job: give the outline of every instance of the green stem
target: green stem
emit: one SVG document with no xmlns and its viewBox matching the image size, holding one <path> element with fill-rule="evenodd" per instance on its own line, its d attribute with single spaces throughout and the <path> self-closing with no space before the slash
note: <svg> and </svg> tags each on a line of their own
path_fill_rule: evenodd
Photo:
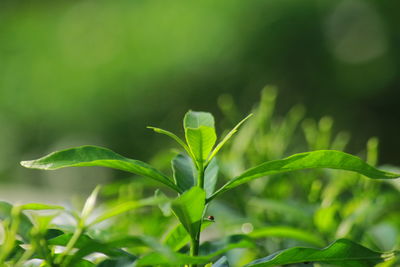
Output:
<svg viewBox="0 0 400 267">
<path fill-rule="evenodd" d="M 201 164 L 198 169 L 197 185 L 201 188 L 204 189 L 204 169 L 202 165 L 203 164 Z"/>
<path fill-rule="evenodd" d="M 199 231 L 196 239 L 191 239 L 190 256 L 198 256 L 199 252 L 199 243 L 200 245 L 199 239 L 200 235 L 200 231 Z M 197 264 L 190 264 L 189 267 L 197 267 Z"/>
<path fill-rule="evenodd" d="M 62 266 L 68 266 L 69 262 L 70 259 L 66 258 L 70 252 L 71 252 L 74 247 L 76 243 L 84 232 L 84 227 L 80 225 L 78 225 L 76 229 L 76 230 L 71 238 L 68 243 L 65 250 L 56 258 L 56 263 L 61 265 Z"/>
</svg>

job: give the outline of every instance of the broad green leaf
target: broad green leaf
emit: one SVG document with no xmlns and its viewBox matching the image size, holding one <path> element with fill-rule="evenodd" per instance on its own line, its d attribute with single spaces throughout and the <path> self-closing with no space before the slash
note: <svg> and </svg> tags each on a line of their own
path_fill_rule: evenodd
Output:
<svg viewBox="0 0 400 267">
<path fill-rule="evenodd" d="M 255 239 L 267 237 L 275 237 L 290 238 L 306 242 L 313 245 L 319 246 L 323 246 L 325 243 L 322 238 L 314 233 L 307 232 L 296 228 L 284 226 L 272 226 L 268 227 L 258 228 L 249 234 L 250 237 Z"/>
<path fill-rule="evenodd" d="M 391 255 L 387 255 L 382 253 L 376 252 L 351 241 L 346 239 L 339 239 L 329 246 L 325 248 L 321 249 L 297 247 L 287 249 L 276 253 L 264 258 L 256 260 L 244 266 L 247 267 L 266 267 L 290 264 L 309 262 L 314 262 L 330 264 L 342 267 L 362 267 L 373 266 L 391 257 Z"/>
<path fill-rule="evenodd" d="M 249 115 L 237 124 L 222 140 L 213 150 L 210 155 L 207 161 L 206 165 L 210 162 L 212 158 L 216 155 L 226 142 L 237 132 L 239 127 L 249 118 L 252 116 L 253 116 L 253 114 L 249 114 Z"/>
<path fill-rule="evenodd" d="M 216 141 L 216 136 L 215 129 L 210 127 L 205 126 L 201 126 L 198 128 L 186 128 L 185 131 L 186 139 L 190 149 L 195 158 L 197 163 L 201 166 L 205 165 L 205 163 Z"/>
<path fill-rule="evenodd" d="M 185 229 L 182 224 L 179 224 L 170 231 L 165 237 L 163 243 L 173 250 L 174 251 L 178 251 L 183 247 L 190 242 L 190 237 L 188 233 Z M 201 231 L 202 231 L 213 223 L 214 222 L 208 221 L 203 221 L 202 225 L 201 226 Z"/>
<path fill-rule="evenodd" d="M 189 110 L 185 115 L 184 120 L 184 129 L 189 128 L 198 128 L 201 126 L 206 126 L 211 128 L 215 128 L 215 124 L 213 115 L 211 113 L 205 112 L 198 112 Z"/>
<path fill-rule="evenodd" d="M 205 171 L 204 176 L 204 189 L 206 193 L 206 197 L 210 197 L 214 192 L 218 177 L 219 167 L 216 158 L 213 158 L 208 165 Z"/>
<path fill-rule="evenodd" d="M 201 169 L 204 165 L 216 141 L 216 136 L 213 116 L 210 113 L 189 111 L 186 114 L 184 118 L 184 125 L 186 141 L 188 145 L 191 152 L 191 156 L 196 159 L 196 163 Z"/>
<path fill-rule="evenodd" d="M 195 167 L 191 158 L 183 154 L 179 154 L 172 160 L 171 165 L 172 163 L 173 176 L 177 185 L 182 191 L 186 191 L 193 187 L 195 184 Z"/>
<path fill-rule="evenodd" d="M 107 259 L 98 264 L 97 267 L 131 267 L 133 263 L 136 259 L 135 257 L 121 257 L 117 258 Z"/>
<path fill-rule="evenodd" d="M 257 166 L 246 171 L 237 177 L 232 179 L 211 196 L 208 200 L 209 201 L 218 195 L 242 184 L 264 176 L 280 173 L 306 169 L 321 168 L 327 168 L 344 170 L 356 172 L 373 179 L 391 179 L 400 177 L 400 174 L 392 173 L 384 171 L 374 168 L 357 157 L 343 152 L 331 150 L 321 150 L 319 151 L 315 151 L 296 154 L 281 160 L 270 161 Z"/>
<path fill-rule="evenodd" d="M 180 196 L 172 202 L 172 210 L 191 237 L 192 239 L 196 239 L 201 227 L 203 213 L 205 206 L 205 191 L 198 187 L 194 187 L 188 191 L 187 191 Z"/>
<path fill-rule="evenodd" d="M 54 152 L 37 160 L 26 161 L 22 161 L 21 165 L 28 168 L 47 170 L 54 170 L 67 167 L 94 166 L 99 166 L 117 169 L 133 173 L 139 175 L 151 178 L 160 182 L 180 193 L 180 189 L 165 175 L 151 166 L 143 162 L 124 157 L 108 149 L 95 146 L 83 146 Z"/>
</svg>

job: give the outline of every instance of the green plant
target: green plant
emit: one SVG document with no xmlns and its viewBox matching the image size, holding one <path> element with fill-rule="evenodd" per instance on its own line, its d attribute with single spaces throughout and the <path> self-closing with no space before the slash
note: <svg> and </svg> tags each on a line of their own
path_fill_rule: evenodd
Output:
<svg viewBox="0 0 400 267">
<path fill-rule="evenodd" d="M 343 152 L 331 150 L 320 150 L 297 154 L 280 160 L 267 161 L 245 171 L 233 178 L 216 190 L 218 166 L 215 159 L 216 155 L 225 144 L 251 115 L 245 118 L 235 127 L 216 145 L 217 137 L 214 124 L 214 118 L 210 113 L 189 111 L 185 116 L 184 121 L 185 141 L 168 131 L 153 127 L 148 127 L 157 132 L 167 135 L 175 140 L 187 154 L 178 154 L 172 161 L 173 177 L 168 176 L 146 163 L 124 157 L 106 148 L 91 146 L 84 146 L 55 152 L 37 160 L 20 162 L 24 167 L 37 169 L 52 170 L 68 167 L 89 166 L 101 166 L 126 171 L 158 181 L 175 192 L 177 197 L 171 200 L 159 193 L 155 198 L 156 202 L 160 200 L 160 195 L 164 204 L 170 203 L 170 208 L 179 220 L 180 225 L 171 231 L 166 243 L 170 249 L 161 249 L 147 240 L 139 240 L 155 250 L 139 258 L 129 255 L 136 266 L 159 265 L 179 266 L 186 264 L 190 266 L 196 266 L 209 262 L 216 256 L 236 247 L 247 247 L 251 246 L 245 235 L 229 239 L 215 252 L 207 255 L 199 255 L 201 230 L 209 225 L 211 220 L 206 217 L 208 205 L 220 195 L 250 181 L 270 175 L 307 169 L 328 168 L 355 172 L 373 179 L 394 179 L 400 175 L 377 169 L 363 161 L 359 158 Z M 305 248 L 293 248 L 275 255 L 254 261 L 245 266 L 273 266 L 277 264 L 283 264 L 307 262 L 311 261 L 335 264 L 342 266 L 370 266 L 393 256 L 393 254 L 384 254 L 372 251 L 353 242 L 345 239 L 340 239 L 325 249 L 320 250 Z M 77 262 L 77 256 L 68 255 L 92 224 L 86 224 L 86 219 L 91 209 L 84 208 L 73 235 L 65 238 L 67 249 L 55 258 L 55 264 L 68 267 L 71 261 Z M 186 241 L 190 241 L 190 255 L 174 252 L 184 246 Z M 129 204 L 127 208 L 120 208 L 106 216 L 99 218 L 109 218 L 130 209 Z M 87 203 L 94 203 L 96 191 Z M 46 260 L 47 265 L 52 266 L 52 260 Z M 88 208 L 94 204 L 87 204 Z M 226 261 L 222 258 L 220 262 Z"/>
</svg>

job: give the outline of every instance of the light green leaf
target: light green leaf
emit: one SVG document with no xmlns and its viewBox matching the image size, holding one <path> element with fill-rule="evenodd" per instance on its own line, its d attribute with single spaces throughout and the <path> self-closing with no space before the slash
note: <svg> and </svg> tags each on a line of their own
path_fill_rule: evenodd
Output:
<svg viewBox="0 0 400 267">
<path fill-rule="evenodd" d="M 173 176 L 177 185 L 182 191 L 186 191 L 188 190 L 195 185 L 195 167 L 191 158 L 187 156 L 182 154 L 178 154 L 171 162 L 173 171 Z"/>
<path fill-rule="evenodd" d="M 211 128 L 215 128 L 215 124 L 213 115 L 211 113 L 205 112 L 198 112 L 189 110 L 185 115 L 184 120 L 184 129 L 189 128 L 198 128 L 201 126 L 206 126 Z"/>
<path fill-rule="evenodd" d="M 204 165 L 216 141 L 216 136 L 213 116 L 210 113 L 189 111 L 186 114 L 184 118 L 184 125 L 186 141 L 188 145 L 191 152 L 190 155 L 195 158 L 197 167 L 202 168 Z"/>
<path fill-rule="evenodd" d="M 205 126 L 201 126 L 198 128 L 186 128 L 185 131 L 186 139 L 190 149 L 195 158 L 197 163 L 200 167 L 204 165 L 216 141 L 216 136 L 215 129 Z"/>
<path fill-rule="evenodd" d="M 155 132 L 163 134 L 168 136 L 175 140 L 175 141 L 183 147 L 188 154 L 192 156 L 189 148 L 182 139 L 181 139 L 173 133 L 166 130 L 154 127 L 149 126 L 146 128 L 154 130 Z"/>
<path fill-rule="evenodd" d="M 29 218 L 25 214 L 21 213 L 19 213 L 19 220 L 20 220 L 17 233 L 22 237 L 24 241 L 28 241 L 30 238 L 30 232 L 33 226 L 33 225 Z M 13 207 L 10 203 L 2 201 L 0 201 L 0 220 L 5 221 L 3 220 L 8 220 L 12 222 L 12 221 L 16 219 L 12 214 L 12 211 Z"/>
<path fill-rule="evenodd" d="M 174 251 L 178 251 L 183 247 L 190 242 L 190 237 L 188 233 L 185 229 L 182 224 L 179 224 L 170 231 L 165 237 L 163 243 L 169 247 Z M 201 226 L 201 231 L 209 226 L 214 222 L 208 221 L 203 221 L 202 225 Z"/>
<path fill-rule="evenodd" d="M 192 238 L 192 239 L 196 239 L 198 234 L 200 230 L 204 207 L 205 209 L 205 191 L 198 187 L 194 187 L 188 191 L 187 191 L 180 196 L 172 202 L 172 210 L 186 230 Z"/>
<path fill-rule="evenodd" d="M 37 160 L 26 161 L 22 161 L 21 165 L 28 168 L 47 170 L 54 170 L 67 167 L 94 166 L 99 166 L 117 169 L 148 177 L 158 181 L 164 184 L 174 190 L 180 193 L 180 189 L 172 182 L 170 178 L 151 166 L 143 162 L 124 157 L 108 149 L 95 146 L 83 146 L 54 152 Z"/>
<path fill-rule="evenodd" d="M 298 263 L 313 262 L 324 263 L 342 267 L 362 267 L 373 266 L 391 257 L 392 256 L 373 251 L 358 244 L 346 239 L 339 239 L 329 246 L 325 248 L 321 249 L 297 247 L 287 249 L 276 253 L 264 258 L 256 260 L 244 266 L 247 267 L 266 267 Z"/>
<path fill-rule="evenodd" d="M 314 233 L 307 232 L 296 228 L 284 226 L 271 226 L 269 227 L 258 228 L 249 234 L 250 237 L 255 239 L 267 237 L 275 237 L 290 238 L 306 242 L 313 245 L 322 246 L 326 243 L 319 236 Z"/>
<path fill-rule="evenodd" d="M 237 132 L 239 127 L 248 119 L 252 116 L 253 116 L 253 114 L 249 114 L 249 115 L 237 124 L 223 139 L 214 149 L 211 153 L 207 161 L 206 165 L 210 162 L 227 141 Z"/>
<path fill-rule="evenodd" d="M 270 161 L 257 166 L 246 171 L 237 177 L 232 179 L 211 196 L 207 201 L 209 201 L 218 195 L 242 184 L 264 176 L 280 173 L 306 169 L 321 168 L 339 169 L 342 170 L 353 171 L 373 179 L 391 179 L 400 177 L 400 174 L 392 173 L 377 169 L 369 165 L 357 157 L 343 152 L 331 150 L 321 150 L 319 151 L 315 151 L 296 154 L 281 160 Z"/>
</svg>

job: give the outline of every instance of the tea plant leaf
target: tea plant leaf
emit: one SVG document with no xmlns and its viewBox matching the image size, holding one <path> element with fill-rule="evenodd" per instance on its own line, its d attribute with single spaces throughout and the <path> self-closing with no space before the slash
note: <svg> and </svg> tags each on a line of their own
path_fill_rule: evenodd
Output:
<svg viewBox="0 0 400 267">
<path fill-rule="evenodd" d="M 252 116 L 254 115 L 252 114 L 250 114 L 246 117 L 235 126 L 222 140 L 213 150 L 210 155 L 207 161 L 206 166 L 210 162 L 219 151 L 230 138 L 237 132 L 239 127 L 248 119 Z"/>
<path fill-rule="evenodd" d="M 213 241 L 208 241 L 203 243 L 200 247 L 200 254 L 203 255 L 210 255 L 219 251 L 229 248 L 237 247 L 244 248 L 255 248 L 254 242 L 253 241 L 250 237 L 246 235 L 242 235 L 238 234 L 239 235 L 233 235 L 225 237 L 219 240 Z"/>
<path fill-rule="evenodd" d="M 205 208 L 205 191 L 198 187 L 194 187 L 188 191 L 187 191 L 180 196 L 172 202 L 172 209 L 174 213 L 192 238 L 195 239 L 200 230 L 204 208 Z"/>
<path fill-rule="evenodd" d="M 179 224 L 170 231 L 165 237 L 163 243 L 173 250 L 174 251 L 178 251 L 183 247 L 190 242 L 190 236 L 183 226 L 182 224 Z M 201 231 L 202 231 L 213 223 L 214 222 L 208 221 L 203 221 L 202 225 L 201 226 Z"/>
<path fill-rule="evenodd" d="M 190 156 L 194 156 L 190 154 L 192 153 L 191 152 L 189 148 L 185 142 L 173 133 L 163 129 L 150 126 L 146 127 L 149 129 L 151 129 L 157 133 L 160 133 L 168 136 L 175 140 L 177 143 L 181 145 Z"/>
<path fill-rule="evenodd" d="M 325 248 L 321 249 L 297 247 L 291 248 L 278 252 L 267 257 L 256 260 L 244 266 L 247 267 L 265 267 L 297 263 L 312 262 L 324 263 L 342 267 L 359 267 L 374 266 L 379 263 L 384 261 L 386 257 L 391 257 L 385 254 L 373 251 L 349 240 L 345 239 L 339 239 L 329 246 Z"/>
<path fill-rule="evenodd" d="M 204 189 L 206 193 L 206 197 L 210 197 L 214 192 L 217 181 L 219 169 L 216 158 L 213 158 L 210 162 L 205 170 L 204 177 Z"/>
<path fill-rule="evenodd" d="M 237 177 L 232 179 L 211 196 L 207 201 L 209 201 L 218 195 L 242 184 L 264 176 L 280 173 L 306 169 L 321 168 L 327 168 L 344 170 L 356 172 L 373 179 L 391 179 L 400 177 L 400 174 L 392 173 L 384 171 L 374 168 L 357 157 L 343 152 L 331 150 L 321 150 L 319 151 L 315 151 L 296 154 L 284 159 L 280 160 L 269 161 L 248 170 Z"/>
<path fill-rule="evenodd" d="M 198 112 L 190 111 L 185 114 L 184 120 L 184 125 L 186 141 L 190 149 L 190 150 L 196 161 L 197 168 L 203 168 L 204 164 L 208 157 L 216 141 L 216 136 L 214 124 L 214 120 L 213 116 L 209 113 L 205 112 Z"/>
<path fill-rule="evenodd" d="M 177 185 L 182 191 L 186 191 L 193 187 L 195 184 L 195 177 L 194 170 L 195 172 L 195 167 L 191 158 L 187 156 L 182 154 L 179 154 L 172 160 L 171 165 L 172 163 L 173 176 Z"/>
<path fill-rule="evenodd" d="M 106 148 L 94 146 L 83 146 L 54 152 L 37 160 L 26 161 L 22 161 L 21 165 L 28 168 L 47 170 L 54 170 L 67 167 L 94 166 L 99 166 L 117 169 L 133 173 L 139 175 L 151 178 L 160 182 L 174 190 L 180 193 L 180 189 L 165 175 L 151 166 L 141 161 L 130 159 L 122 156 Z"/>
<path fill-rule="evenodd" d="M 229 267 L 229 265 L 228 260 L 226 256 L 224 256 L 219 259 L 213 264 L 212 263 L 212 267 Z"/>
<path fill-rule="evenodd" d="M 296 228 L 284 226 L 271 226 L 267 227 L 259 228 L 250 233 L 249 236 L 254 239 L 262 238 L 267 237 L 276 237 L 291 238 L 297 240 L 306 242 L 313 245 L 319 246 L 323 246 L 325 243 L 322 238 L 321 238 L 314 233 L 310 233 L 303 230 L 300 230 Z"/>
<path fill-rule="evenodd" d="M 51 205 L 36 203 L 27 203 L 29 204 L 24 204 L 19 207 L 23 210 L 63 210 L 64 208 L 64 207 L 56 205 Z"/>
</svg>

